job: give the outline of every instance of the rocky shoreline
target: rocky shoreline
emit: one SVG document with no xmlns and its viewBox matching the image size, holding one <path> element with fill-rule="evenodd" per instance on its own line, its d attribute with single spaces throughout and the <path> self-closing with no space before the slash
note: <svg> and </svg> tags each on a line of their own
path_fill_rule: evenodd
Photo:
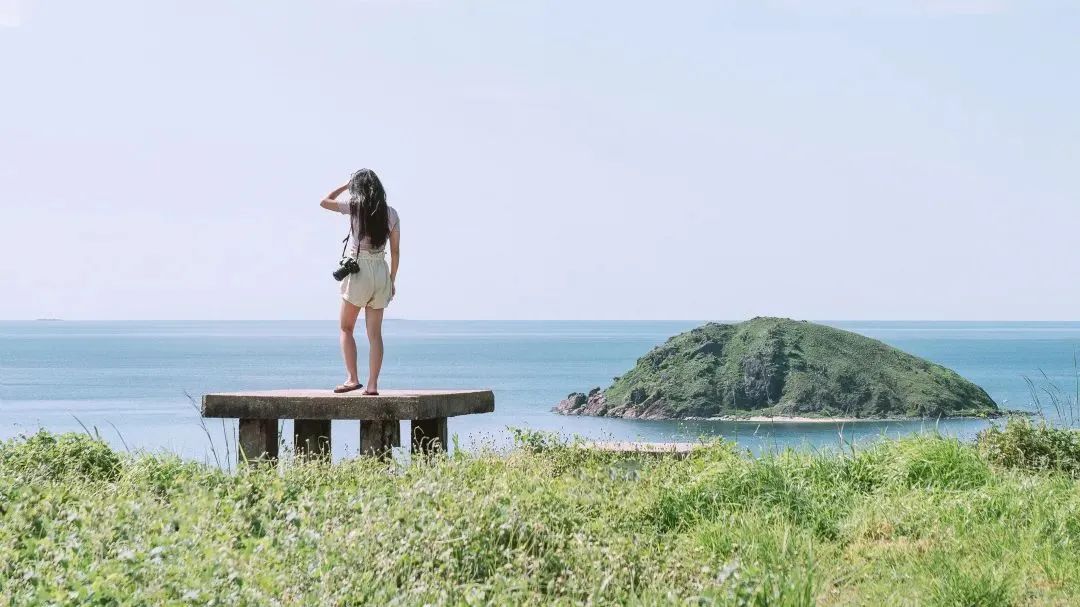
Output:
<svg viewBox="0 0 1080 607">
<path fill-rule="evenodd" d="M 801 424 L 830 423 L 887 422 L 947 419 L 997 419 L 1005 417 L 1037 417 L 1039 413 L 1023 410 L 1002 410 L 978 416 L 965 415 L 949 416 L 941 418 L 929 417 L 900 417 L 896 416 L 882 417 L 820 416 L 789 415 L 785 414 L 767 415 L 757 414 L 749 415 L 690 416 L 679 418 L 665 417 L 660 415 L 646 416 L 624 415 L 624 419 L 662 420 L 679 419 L 690 421 L 707 421 L 757 423 L 797 423 Z M 595 387 L 588 393 L 571 393 L 551 410 L 561 415 L 574 416 L 580 415 L 595 416 L 608 416 L 609 407 L 603 393 L 599 387 Z"/>
</svg>

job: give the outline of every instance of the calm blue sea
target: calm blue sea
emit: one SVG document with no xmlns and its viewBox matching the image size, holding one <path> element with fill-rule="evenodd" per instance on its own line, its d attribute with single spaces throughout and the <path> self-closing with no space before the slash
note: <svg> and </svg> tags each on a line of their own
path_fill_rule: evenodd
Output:
<svg viewBox="0 0 1080 607">
<path fill-rule="evenodd" d="M 210 442 L 200 424 L 194 401 L 205 392 L 298 387 L 330 387 L 342 379 L 335 322 L 0 322 L 0 439 L 45 428 L 55 431 L 82 431 L 81 422 L 120 448 L 165 450 L 200 459 L 208 457 Z M 661 422 L 561 417 L 549 409 L 569 392 L 607 385 L 653 346 L 699 322 L 536 321 L 391 321 L 387 321 L 384 388 L 493 388 L 496 394 L 497 413 L 452 419 L 450 430 L 465 448 L 508 442 L 506 427 L 526 427 L 600 438 L 686 441 L 705 436 L 725 436 L 755 450 L 786 447 L 815 448 L 836 446 L 842 438 L 860 440 L 930 429 L 969 438 L 985 425 L 978 421 L 834 424 L 765 424 L 717 422 Z M 1045 386 L 1044 374 L 1070 395 L 1076 388 L 1074 354 L 1080 347 L 1080 323 L 886 322 L 832 322 L 836 326 L 863 334 L 948 366 L 985 388 L 1003 407 L 1034 409 L 1025 376 Z M 335 456 L 343 457 L 356 450 L 358 422 L 341 422 L 334 425 Z M 213 419 L 208 427 L 219 448 L 235 427 Z"/>
</svg>

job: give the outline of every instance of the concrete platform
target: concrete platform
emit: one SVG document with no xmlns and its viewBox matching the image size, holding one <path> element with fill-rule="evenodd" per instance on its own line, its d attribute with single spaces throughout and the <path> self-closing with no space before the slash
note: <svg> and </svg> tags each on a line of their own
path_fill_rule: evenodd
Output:
<svg viewBox="0 0 1080 607">
<path fill-rule="evenodd" d="M 410 420 L 410 442 L 413 452 L 424 453 L 445 450 L 448 438 L 447 418 L 456 416 L 494 411 L 494 394 L 489 390 L 386 390 L 375 396 L 363 396 L 360 390 L 338 395 L 330 390 L 276 390 L 209 394 L 202 398 L 202 416 L 212 418 L 239 418 L 239 458 L 241 462 L 276 460 L 279 446 L 278 425 L 280 419 L 294 419 L 294 443 L 298 456 L 315 455 L 329 458 L 331 420 L 360 420 L 360 454 L 387 458 L 393 447 L 400 446 L 400 420 Z"/>
<path fill-rule="evenodd" d="M 489 390 L 384 390 L 377 396 L 362 396 L 360 390 L 337 395 L 330 390 L 314 390 L 300 389 L 207 394 L 202 398 L 202 413 L 203 417 L 222 418 L 344 420 L 370 420 L 374 421 L 430 419 L 494 411 L 494 394 Z"/>
</svg>

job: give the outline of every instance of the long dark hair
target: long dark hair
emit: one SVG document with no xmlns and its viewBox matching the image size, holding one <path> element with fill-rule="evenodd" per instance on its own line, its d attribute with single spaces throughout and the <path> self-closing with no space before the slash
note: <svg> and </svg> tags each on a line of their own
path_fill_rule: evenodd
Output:
<svg viewBox="0 0 1080 607">
<path fill-rule="evenodd" d="M 369 237 L 373 249 L 381 249 L 385 244 L 389 235 L 389 224 L 385 190 L 380 180 L 374 171 L 365 168 L 354 173 L 349 183 L 350 201 L 350 213 L 353 223 L 357 227 L 356 232 L 359 241 L 363 241 L 365 237 Z"/>
</svg>

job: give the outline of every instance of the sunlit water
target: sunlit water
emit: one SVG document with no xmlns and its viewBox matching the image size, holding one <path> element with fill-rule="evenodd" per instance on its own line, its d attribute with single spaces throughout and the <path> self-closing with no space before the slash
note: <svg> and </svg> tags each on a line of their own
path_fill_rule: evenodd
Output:
<svg viewBox="0 0 1080 607">
<path fill-rule="evenodd" d="M 205 392 L 331 386 L 343 379 L 334 322 L 0 322 L 0 439 L 45 428 L 54 431 L 96 431 L 119 448 L 165 450 L 200 459 L 208 458 L 210 444 L 192 401 Z M 385 329 L 387 350 L 382 388 L 492 388 L 496 395 L 496 413 L 452 418 L 449 430 L 466 449 L 482 444 L 506 445 L 509 427 L 523 427 L 605 439 L 691 442 L 702 437 L 726 436 L 754 450 L 789 447 L 826 448 L 848 441 L 930 430 L 970 438 L 987 423 L 971 419 L 934 422 L 863 422 L 852 424 L 767 424 L 716 422 L 642 421 L 558 416 L 549 409 L 569 392 L 607 385 L 653 346 L 699 322 L 388 321 Z M 1075 387 L 1074 353 L 1080 346 L 1080 323 L 838 322 L 831 324 L 878 339 L 951 368 L 985 388 L 998 403 L 1012 409 L 1034 409 L 1025 376 L 1045 385 L 1042 373 L 1070 393 Z M 355 453 L 359 422 L 336 422 L 333 431 L 335 457 Z M 209 419 L 207 428 L 220 451 L 236 424 Z"/>
</svg>

